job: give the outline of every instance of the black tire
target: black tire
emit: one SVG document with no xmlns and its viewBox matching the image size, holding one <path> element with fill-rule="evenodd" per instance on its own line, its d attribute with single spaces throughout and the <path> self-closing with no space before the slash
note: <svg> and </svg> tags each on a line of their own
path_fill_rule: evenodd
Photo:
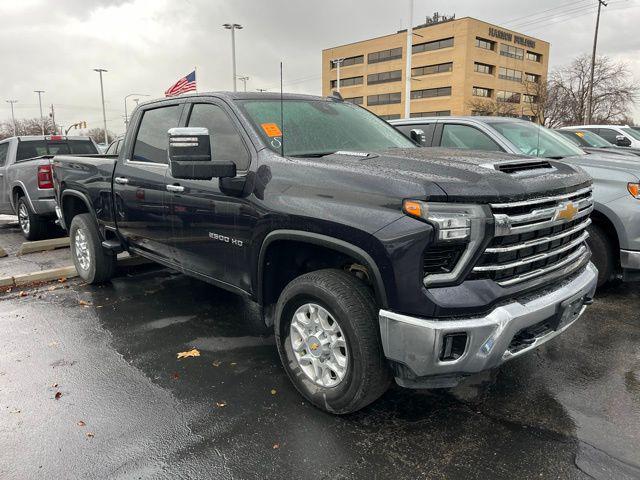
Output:
<svg viewBox="0 0 640 480">
<path fill-rule="evenodd" d="M 48 218 L 43 217 L 38 215 L 33 212 L 28 202 L 24 196 L 20 196 L 17 200 L 16 205 L 16 211 L 18 215 L 20 228 L 23 235 L 27 240 L 32 241 L 46 238 L 49 224 Z"/>
<path fill-rule="evenodd" d="M 598 278 L 597 287 L 601 287 L 612 279 L 616 268 L 616 259 L 611 242 L 608 237 L 600 227 L 596 225 L 592 225 L 588 228 L 589 236 L 587 241 L 592 253 L 592 261 L 598 269 Z"/>
<path fill-rule="evenodd" d="M 277 303 L 274 326 L 277 346 L 282 363 L 291 381 L 301 394 L 319 409 L 335 414 L 345 414 L 359 410 L 379 398 L 388 388 L 392 377 L 383 353 L 379 330 L 378 313 L 375 300 L 369 288 L 358 278 L 339 270 L 320 270 L 305 274 L 295 279 L 286 286 Z M 343 333 L 346 344 L 347 367 L 342 380 L 336 385 L 329 387 L 316 383 L 303 371 L 294 354 L 291 339 L 291 324 L 297 308 L 310 303 L 318 305 L 327 311 L 338 324 Z"/>
<path fill-rule="evenodd" d="M 90 284 L 96 284 L 105 282 L 111 279 L 115 271 L 116 265 L 116 255 L 103 248 L 100 236 L 94 219 L 91 214 L 85 213 L 74 216 L 69 230 L 70 242 L 70 246 L 73 262 L 80 277 L 86 282 Z M 84 260 L 88 257 L 88 261 Z"/>
</svg>

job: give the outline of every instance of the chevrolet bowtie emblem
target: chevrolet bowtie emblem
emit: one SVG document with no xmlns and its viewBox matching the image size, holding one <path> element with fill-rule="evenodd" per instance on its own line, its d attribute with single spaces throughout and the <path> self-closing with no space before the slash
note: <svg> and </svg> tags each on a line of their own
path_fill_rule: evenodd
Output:
<svg viewBox="0 0 640 480">
<path fill-rule="evenodd" d="M 572 221 L 578 212 L 578 210 L 572 202 L 568 202 L 557 210 L 555 216 L 555 220 L 563 219 L 567 221 Z"/>
<path fill-rule="evenodd" d="M 319 344 L 314 342 L 309 345 L 310 349 L 313 351 L 317 350 L 319 348 Z"/>
</svg>

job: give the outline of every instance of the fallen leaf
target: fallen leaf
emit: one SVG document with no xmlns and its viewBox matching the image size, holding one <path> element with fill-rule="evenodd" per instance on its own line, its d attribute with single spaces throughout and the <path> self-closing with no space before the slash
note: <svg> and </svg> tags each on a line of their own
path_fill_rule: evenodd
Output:
<svg viewBox="0 0 640 480">
<path fill-rule="evenodd" d="M 272 448 L 275 449 L 281 448 L 279 447 L 281 446 L 277 443 L 275 444 L 274 444 Z"/>
<path fill-rule="evenodd" d="M 56 388 L 58 387 L 58 383 L 53 383 L 51 386 L 52 388 Z"/>
<path fill-rule="evenodd" d="M 196 349 L 195 348 L 189 351 L 180 352 L 176 355 L 178 359 L 192 357 L 198 357 L 200 356 L 200 352 Z"/>
<path fill-rule="evenodd" d="M 24 297 L 28 295 L 28 293 L 24 291 L 20 291 L 19 293 L 19 297 Z"/>
<path fill-rule="evenodd" d="M 216 402 L 215 404 L 217 408 L 222 408 L 226 406 L 228 404 L 224 401 L 220 401 L 222 402 Z"/>
<path fill-rule="evenodd" d="M 56 289 L 56 287 L 54 286 L 52 286 L 47 289 L 50 291 L 52 291 Z"/>
<path fill-rule="evenodd" d="M 217 360 L 215 361 L 213 361 L 212 364 L 214 367 L 219 367 L 221 364 L 221 362 Z"/>
<path fill-rule="evenodd" d="M 80 300 L 79 303 L 82 306 L 87 307 L 91 305 L 91 303 L 87 301 L 83 300 Z"/>
<path fill-rule="evenodd" d="M 56 400 L 60 399 L 62 395 L 62 393 L 58 391 L 57 393 L 56 391 L 55 398 Z"/>
<path fill-rule="evenodd" d="M 271 393 L 272 395 L 276 395 L 277 392 L 276 389 L 271 389 Z"/>
<path fill-rule="evenodd" d="M 230 365 L 233 366 L 237 365 L 237 363 L 235 362 L 231 362 Z"/>
<path fill-rule="evenodd" d="M 88 438 L 92 438 L 96 435 L 92 432 L 87 432 L 86 435 Z"/>
<path fill-rule="evenodd" d="M 86 425 L 84 421 L 81 420 L 77 422 L 77 425 L 80 427 L 84 427 Z"/>
<path fill-rule="evenodd" d="M 58 279 L 58 282 L 61 283 L 65 283 L 67 281 L 66 277 L 62 277 Z"/>
<path fill-rule="evenodd" d="M 175 380 L 179 379 L 180 377 L 178 373 L 173 373 L 171 376 L 172 379 Z"/>
</svg>

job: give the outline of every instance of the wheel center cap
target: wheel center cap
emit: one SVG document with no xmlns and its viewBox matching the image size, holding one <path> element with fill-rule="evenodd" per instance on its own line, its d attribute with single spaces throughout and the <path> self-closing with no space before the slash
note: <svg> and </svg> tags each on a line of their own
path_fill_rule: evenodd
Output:
<svg viewBox="0 0 640 480">
<path fill-rule="evenodd" d="M 315 336 L 311 336 L 307 341 L 307 347 L 311 354 L 316 357 L 320 357 L 322 353 L 321 343 L 320 343 L 319 339 Z"/>
</svg>

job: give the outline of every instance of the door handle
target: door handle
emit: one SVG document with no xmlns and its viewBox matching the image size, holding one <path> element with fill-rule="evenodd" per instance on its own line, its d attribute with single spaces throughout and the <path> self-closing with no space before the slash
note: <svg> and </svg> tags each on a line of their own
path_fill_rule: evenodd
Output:
<svg viewBox="0 0 640 480">
<path fill-rule="evenodd" d="M 115 177 L 114 179 L 115 183 L 119 184 L 124 185 L 129 183 L 129 179 L 124 177 Z"/>
<path fill-rule="evenodd" d="M 167 185 L 166 186 L 166 190 L 172 192 L 183 192 L 185 188 L 184 186 L 169 184 Z"/>
</svg>

